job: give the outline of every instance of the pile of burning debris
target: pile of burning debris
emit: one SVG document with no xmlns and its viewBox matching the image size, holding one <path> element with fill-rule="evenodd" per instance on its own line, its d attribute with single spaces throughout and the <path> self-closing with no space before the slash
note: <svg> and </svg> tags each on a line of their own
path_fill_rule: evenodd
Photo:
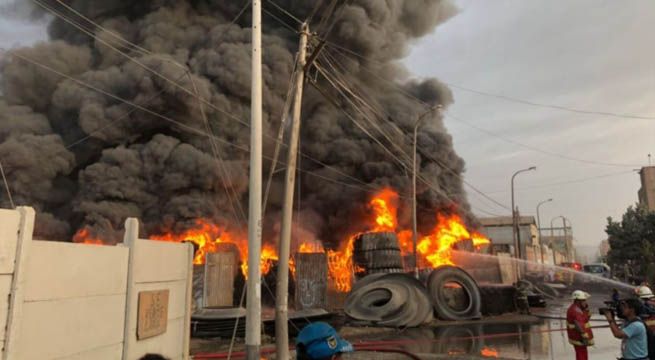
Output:
<svg viewBox="0 0 655 360">
<path fill-rule="evenodd" d="M 361 231 L 348 236 L 335 249 L 326 249 L 321 242 L 315 239 L 304 240 L 297 245 L 295 256 L 289 260 L 291 276 L 299 283 L 306 274 L 297 274 L 298 260 L 313 262 L 308 268 L 326 267 L 324 282 L 311 279 L 311 283 L 326 283 L 324 292 L 339 295 L 346 301 L 335 307 L 344 307 L 346 314 L 355 319 L 375 323 L 397 326 L 416 326 L 432 319 L 433 305 L 439 318 L 451 320 L 476 317 L 480 315 L 479 293 L 474 280 L 465 272 L 455 267 L 453 250 L 462 247 L 474 251 L 479 251 L 489 245 L 490 241 L 482 235 L 468 230 L 462 219 L 456 214 L 436 214 L 436 225 L 431 233 L 417 237 L 417 266 L 421 271 L 421 281 L 406 273 L 413 270 L 413 246 L 411 230 L 404 229 L 399 226 L 397 215 L 398 193 L 391 188 L 384 188 L 373 196 L 367 204 L 372 216 L 361 226 Z M 235 276 L 244 280 L 247 275 L 247 239 L 244 232 L 229 231 L 205 219 L 197 219 L 194 227 L 179 233 L 170 232 L 148 236 L 153 240 L 181 242 L 186 241 L 192 242 L 197 249 L 194 260 L 195 265 L 203 265 L 210 254 L 225 252 L 234 254 L 235 259 L 231 262 L 241 270 Z M 267 276 L 279 261 L 277 250 L 269 241 L 263 245 L 260 263 L 263 277 Z M 83 228 L 75 236 L 74 241 L 101 245 L 102 240 L 89 237 Z M 296 298 L 296 308 L 303 307 Z M 468 299 L 468 304 L 461 304 L 464 298 Z M 317 301 L 326 305 L 327 301 Z"/>
</svg>

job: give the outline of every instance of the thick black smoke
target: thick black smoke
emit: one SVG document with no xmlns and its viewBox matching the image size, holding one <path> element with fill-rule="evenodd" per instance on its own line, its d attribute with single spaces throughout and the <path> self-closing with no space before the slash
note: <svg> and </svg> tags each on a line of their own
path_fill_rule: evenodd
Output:
<svg viewBox="0 0 655 360">
<path fill-rule="evenodd" d="M 99 29 L 53 0 L 43 3 L 73 19 L 96 35 L 191 91 L 197 86 L 199 94 L 223 111 L 203 106 L 215 135 L 227 141 L 216 143 L 227 175 L 217 166 L 207 137 L 183 128 L 13 56 L 6 54 L 1 69 L 0 126 L 0 158 L 5 165 L 15 202 L 36 207 L 38 236 L 63 240 L 85 226 L 97 236 L 116 242 L 126 216 L 139 217 L 148 233 L 186 228 L 200 217 L 237 228 L 245 226 L 240 210 L 247 214 L 247 186 L 249 129 L 234 119 L 250 120 L 250 10 L 246 11 L 235 24 L 229 25 L 246 1 L 189 0 L 109 1 L 72 0 L 65 3 L 108 30 Z M 387 82 L 391 81 L 428 104 L 452 104 L 452 92 L 437 80 L 408 80 L 408 71 L 399 63 L 413 42 L 456 13 L 449 0 L 341 0 L 325 25 L 315 30 L 325 34 L 333 18 L 337 19 L 329 34 L 329 41 L 360 54 L 363 58 L 348 56 L 329 45 L 324 51 L 338 59 L 352 86 L 383 111 L 382 127 L 407 154 L 411 153 L 411 132 L 417 115 L 426 109 Z M 199 100 L 57 17 L 49 25 L 50 41 L 14 51 L 82 81 L 196 129 L 204 130 Z M 307 85 L 303 107 L 301 150 L 308 156 L 375 187 L 392 186 L 403 196 L 410 194 L 410 174 L 317 90 Z M 303 156 L 300 186 L 302 227 L 321 239 L 333 242 L 355 228 L 370 195 L 361 184 Z M 438 192 L 419 184 L 420 224 L 425 231 L 434 224 L 435 211 L 455 211 L 449 196 L 457 205 L 456 211 L 468 217 L 469 209 L 460 178 L 465 164 L 453 150 L 451 138 L 437 114 L 430 117 L 419 132 L 419 148 L 440 163 L 419 156 L 421 175 L 442 191 Z M 265 156 L 271 156 L 297 48 L 297 36 L 271 16 L 264 14 L 263 52 Z M 282 171 L 273 183 L 267 214 L 265 237 L 273 238 L 281 205 Z M 276 4 L 303 19 L 311 15 L 316 2 L 297 0 L 276 0 Z M 315 76 L 319 87 L 352 114 L 357 114 L 320 76 Z M 266 0 L 263 8 L 296 29 L 299 25 Z M 151 53 L 119 43 L 108 31 L 113 31 Z M 320 24 L 327 11 L 326 2 L 313 17 L 311 27 Z M 403 198 L 400 223 L 408 224 L 408 202 Z M 53 16 L 42 9 L 33 8 L 31 16 Z M 387 139 L 372 131 L 389 149 L 398 154 Z M 238 197 L 237 205 L 231 202 L 225 187 Z M 191 70 L 192 77 L 174 61 Z M 9 205 L 5 196 L 1 198 L 3 206 Z"/>
</svg>

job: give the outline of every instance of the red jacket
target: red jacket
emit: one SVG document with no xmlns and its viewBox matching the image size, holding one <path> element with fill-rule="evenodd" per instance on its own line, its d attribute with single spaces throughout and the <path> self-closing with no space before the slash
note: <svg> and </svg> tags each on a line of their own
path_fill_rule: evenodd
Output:
<svg viewBox="0 0 655 360">
<path fill-rule="evenodd" d="M 591 317 L 590 311 L 581 309 L 575 302 L 568 308 L 567 315 L 567 331 L 569 343 L 575 346 L 590 346 L 594 344 L 593 338 L 593 334 L 589 320 Z"/>
</svg>

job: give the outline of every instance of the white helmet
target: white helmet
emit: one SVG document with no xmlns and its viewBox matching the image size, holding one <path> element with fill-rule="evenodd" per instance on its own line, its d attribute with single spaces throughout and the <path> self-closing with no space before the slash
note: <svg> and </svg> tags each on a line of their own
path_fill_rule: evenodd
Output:
<svg viewBox="0 0 655 360">
<path fill-rule="evenodd" d="M 639 298 L 645 299 L 649 299 L 655 297 L 655 296 L 652 291 L 648 286 L 641 286 L 637 288 L 636 292 Z"/>
<path fill-rule="evenodd" d="M 588 293 L 581 290 L 574 290 L 571 296 L 572 301 L 573 300 L 586 300 L 592 296 Z"/>
</svg>

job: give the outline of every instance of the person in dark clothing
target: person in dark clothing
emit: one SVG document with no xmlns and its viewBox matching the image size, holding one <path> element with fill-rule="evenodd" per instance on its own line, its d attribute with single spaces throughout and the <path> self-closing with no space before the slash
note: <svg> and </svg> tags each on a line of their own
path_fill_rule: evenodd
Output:
<svg viewBox="0 0 655 360">
<path fill-rule="evenodd" d="M 643 321 L 638 318 L 638 312 L 642 305 L 638 299 L 628 299 L 620 303 L 620 310 L 626 320 L 620 328 L 614 319 L 613 313 L 608 311 L 604 314 L 609 323 L 612 334 L 617 338 L 622 340 L 622 359 L 627 360 L 648 360 L 648 339 L 646 327 Z"/>
<path fill-rule="evenodd" d="M 340 337 L 334 328 L 328 324 L 323 322 L 317 322 L 308 325 L 301 330 L 296 339 L 297 360 L 333 360 L 341 358 L 341 354 L 354 351 L 352 344 Z"/>
</svg>

